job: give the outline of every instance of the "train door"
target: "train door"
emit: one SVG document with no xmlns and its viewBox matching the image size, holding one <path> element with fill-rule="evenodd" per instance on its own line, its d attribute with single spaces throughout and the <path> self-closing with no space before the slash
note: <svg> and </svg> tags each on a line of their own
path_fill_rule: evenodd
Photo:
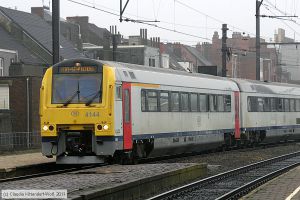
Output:
<svg viewBox="0 0 300 200">
<path fill-rule="evenodd" d="M 123 90 L 122 94 L 123 94 L 122 100 L 123 104 L 123 146 L 124 150 L 128 150 L 132 149 L 132 125 L 131 106 L 131 83 L 126 83 L 124 82 L 122 86 L 122 90 Z"/>
<path fill-rule="evenodd" d="M 235 101 L 234 105 L 236 106 L 234 106 L 235 118 L 235 139 L 240 139 L 240 93 L 239 91 L 235 91 L 234 94 L 234 103 Z"/>
</svg>

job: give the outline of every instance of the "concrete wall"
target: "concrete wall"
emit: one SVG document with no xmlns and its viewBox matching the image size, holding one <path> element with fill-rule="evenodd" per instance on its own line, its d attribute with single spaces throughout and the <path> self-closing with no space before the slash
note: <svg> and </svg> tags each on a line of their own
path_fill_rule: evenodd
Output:
<svg viewBox="0 0 300 200">
<path fill-rule="evenodd" d="M 284 69 L 291 74 L 291 80 L 294 81 L 300 80 L 300 49 L 296 48 L 296 45 L 282 45 L 280 49 L 280 62 L 283 68 Z"/>
<path fill-rule="evenodd" d="M 157 48 L 145 46 L 144 53 L 144 62 L 143 64 L 147 66 L 151 66 L 153 64 L 151 63 L 149 63 L 149 59 L 153 59 L 152 60 L 151 62 L 153 62 L 154 60 L 155 66 L 153 67 L 160 67 L 160 58 L 159 49 Z"/>
</svg>

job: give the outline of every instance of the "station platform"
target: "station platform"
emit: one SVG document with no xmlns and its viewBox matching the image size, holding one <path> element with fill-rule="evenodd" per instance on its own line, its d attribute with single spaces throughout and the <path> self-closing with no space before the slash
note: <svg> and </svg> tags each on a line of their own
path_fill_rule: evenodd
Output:
<svg viewBox="0 0 300 200">
<path fill-rule="evenodd" d="M 247 200 L 255 200 L 259 199 L 268 200 L 299 200 L 300 198 L 300 166 L 299 166 L 280 176 L 272 180 L 261 186 L 242 198 L 240 199 Z"/>
<path fill-rule="evenodd" d="M 0 172 L 8 172 L 16 169 L 17 168 L 42 164 L 48 163 L 55 162 L 55 159 L 53 158 L 47 158 L 41 155 L 43 154 L 39 152 L 34 152 L 36 153 L 29 153 L 13 155 L 0 155 Z"/>
</svg>

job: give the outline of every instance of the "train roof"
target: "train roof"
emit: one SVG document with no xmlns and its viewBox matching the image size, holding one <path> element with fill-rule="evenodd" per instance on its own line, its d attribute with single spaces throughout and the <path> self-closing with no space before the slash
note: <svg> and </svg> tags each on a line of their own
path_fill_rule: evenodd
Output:
<svg viewBox="0 0 300 200">
<path fill-rule="evenodd" d="M 300 85 L 283 83 L 275 82 L 264 82 L 255 80 L 239 79 L 231 79 L 234 81 L 238 84 L 239 87 L 241 92 L 257 93 L 270 94 L 289 95 L 300 95 Z"/>
<path fill-rule="evenodd" d="M 215 76 L 196 73 L 191 73 L 187 72 L 161 68 L 152 67 L 133 64 L 117 62 L 109 61 L 101 61 L 100 62 L 115 68 L 118 74 L 116 75 L 118 81 L 136 82 L 154 84 L 160 84 L 173 86 L 202 88 L 218 90 L 224 90 L 237 91 L 239 90 L 237 84 L 233 81 L 227 78 L 219 77 Z"/>
</svg>

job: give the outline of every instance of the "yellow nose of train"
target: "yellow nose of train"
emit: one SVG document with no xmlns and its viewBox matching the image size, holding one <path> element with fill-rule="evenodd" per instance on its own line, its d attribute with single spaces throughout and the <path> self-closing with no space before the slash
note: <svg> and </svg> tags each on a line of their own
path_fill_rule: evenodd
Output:
<svg viewBox="0 0 300 200">
<path fill-rule="evenodd" d="M 62 61 L 47 70 L 43 79 L 40 94 L 40 111 L 41 123 L 42 151 L 45 156 L 57 156 L 57 161 L 61 163 L 81 163 L 83 156 L 86 161 L 90 163 L 104 161 L 99 156 L 115 153 L 109 147 L 109 142 L 114 140 L 114 122 L 113 118 L 114 104 L 113 105 L 115 77 L 113 69 L 98 62 L 86 59 Z"/>
</svg>

